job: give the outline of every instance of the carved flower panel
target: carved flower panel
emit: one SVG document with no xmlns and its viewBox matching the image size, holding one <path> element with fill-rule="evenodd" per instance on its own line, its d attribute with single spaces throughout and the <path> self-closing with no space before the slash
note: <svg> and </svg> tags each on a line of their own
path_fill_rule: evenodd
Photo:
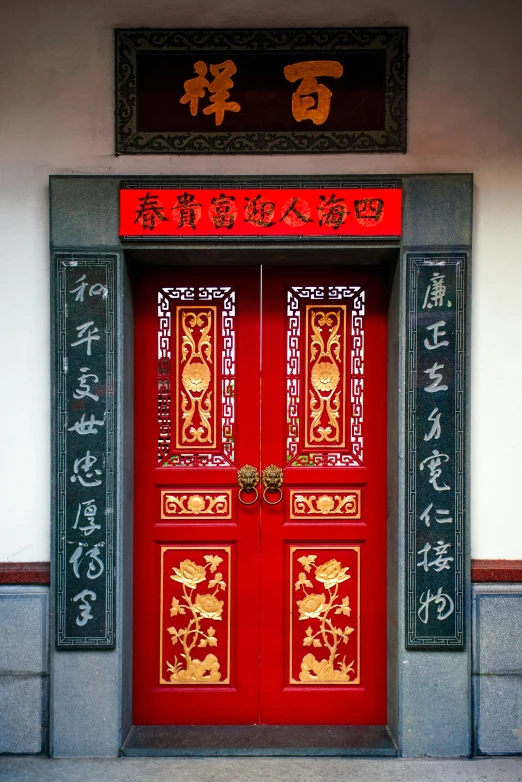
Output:
<svg viewBox="0 0 522 782">
<path fill-rule="evenodd" d="M 289 684 L 340 685 L 360 684 L 360 547 L 351 545 L 323 546 L 290 546 L 290 599 Z"/>
<path fill-rule="evenodd" d="M 338 489 L 322 491 L 317 490 L 290 490 L 289 494 L 290 510 L 290 520 L 329 521 L 340 521 L 359 520 L 361 516 L 361 490 L 342 490 Z"/>
<path fill-rule="evenodd" d="M 186 521 L 230 520 L 232 516 L 231 490 L 204 490 L 199 491 L 187 490 L 161 490 L 161 520 Z"/>
<path fill-rule="evenodd" d="M 197 448 L 209 449 L 217 447 L 216 435 L 217 407 L 218 402 L 216 370 L 216 306 L 176 306 L 176 396 L 175 405 L 176 437 L 176 448 L 193 450 Z"/>
<path fill-rule="evenodd" d="M 179 685 L 217 685 L 230 683 L 231 593 L 231 546 L 166 546 L 161 548 L 161 606 L 159 678 L 160 684 Z"/>
</svg>

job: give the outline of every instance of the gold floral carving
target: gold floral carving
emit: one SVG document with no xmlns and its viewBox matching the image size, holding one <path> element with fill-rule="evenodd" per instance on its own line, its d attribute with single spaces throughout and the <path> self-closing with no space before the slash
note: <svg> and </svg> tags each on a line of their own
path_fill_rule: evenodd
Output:
<svg viewBox="0 0 522 782">
<path fill-rule="evenodd" d="M 181 342 L 181 381 L 183 388 L 181 392 L 181 442 L 178 442 L 178 447 L 186 447 L 195 443 L 206 444 L 211 447 L 215 445 L 215 439 L 213 431 L 213 408 L 212 387 L 213 343 L 215 320 L 215 308 L 194 308 L 188 309 L 178 308 L 178 314 L 181 318 L 180 328 L 182 337 Z"/>
<path fill-rule="evenodd" d="M 182 585 L 182 598 L 173 597 L 170 608 L 170 617 L 183 616 L 187 618 L 184 627 L 171 627 L 167 628 L 172 644 L 180 647 L 180 654 L 174 656 L 174 663 L 166 661 L 170 682 L 177 684 L 203 684 L 220 682 L 222 678 L 219 661 L 216 655 L 210 652 L 204 655 L 195 650 L 218 647 L 218 632 L 213 623 L 222 621 L 225 602 L 218 597 L 227 590 L 227 584 L 218 568 L 224 559 L 217 555 L 208 554 L 204 556 L 205 565 L 200 565 L 188 558 L 180 561 L 178 566 L 172 568 L 173 574 L 170 579 Z"/>
<path fill-rule="evenodd" d="M 185 519 L 194 518 L 218 517 L 222 519 L 231 519 L 231 491 L 219 492 L 207 492 L 190 494 L 178 491 L 162 491 L 162 519 L 166 519 L 182 517 Z"/>
<path fill-rule="evenodd" d="M 318 518 L 333 516 L 337 516 L 343 519 L 360 519 L 360 490 L 354 490 L 346 493 L 325 493 L 318 495 L 314 493 L 304 492 L 306 493 L 291 492 L 291 511 L 290 518 L 294 519 L 305 516 Z"/>
<path fill-rule="evenodd" d="M 296 602 L 299 613 L 299 620 L 308 622 L 302 643 L 304 647 L 310 647 L 316 651 L 306 653 L 302 658 L 299 676 L 300 682 L 325 684 L 354 683 L 356 678 L 355 659 L 347 663 L 347 655 L 342 653 L 341 648 L 347 645 L 355 628 L 347 624 L 338 626 L 344 617 L 349 617 L 352 611 L 349 596 L 339 596 L 339 585 L 351 578 L 348 566 L 343 567 L 341 562 L 334 558 L 317 565 L 317 554 L 299 556 L 298 561 L 303 567 L 293 587 L 299 598 Z"/>
<path fill-rule="evenodd" d="M 344 445 L 344 437 L 341 432 L 340 422 L 343 394 L 343 385 L 341 381 L 344 368 L 345 316 L 345 306 L 334 308 L 313 309 L 308 306 L 307 331 L 307 340 L 308 364 L 312 364 L 309 379 L 311 387 L 308 392 L 310 425 L 308 430 L 307 445 L 316 443 Z"/>
</svg>

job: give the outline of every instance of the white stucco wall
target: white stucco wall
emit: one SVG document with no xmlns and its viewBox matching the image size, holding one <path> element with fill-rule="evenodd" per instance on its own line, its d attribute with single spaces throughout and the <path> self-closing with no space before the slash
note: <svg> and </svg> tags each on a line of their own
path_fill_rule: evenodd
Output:
<svg viewBox="0 0 522 782">
<path fill-rule="evenodd" d="M 522 421 L 519 398 L 522 381 L 520 353 L 522 268 L 521 237 L 522 179 L 522 4 L 512 0 L 366 0 L 362 4 L 344 0 L 193 0 L 183 3 L 177 0 L 19 0 L 3 3 L 0 33 L 0 213 L 1 248 L 0 325 L 1 409 L 0 468 L 0 561 L 37 561 L 49 558 L 49 417 L 48 174 L 217 173 L 330 173 L 473 172 L 475 176 L 472 415 L 472 551 L 475 558 L 522 558 L 522 514 L 520 507 Z M 355 26 L 360 25 L 407 25 L 410 29 L 409 110 L 409 152 L 405 155 L 373 155 L 267 157 L 115 157 L 113 121 L 113 28 L 135 26 L 180 27 L 203 26 Z"/>
</svg>

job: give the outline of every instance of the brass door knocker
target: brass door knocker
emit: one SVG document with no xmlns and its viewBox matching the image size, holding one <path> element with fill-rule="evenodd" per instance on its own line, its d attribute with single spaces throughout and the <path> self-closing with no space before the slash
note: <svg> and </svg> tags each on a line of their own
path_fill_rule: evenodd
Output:
<svg viewBox="0 0 522 782">
<path fill-rule="evenodd" d="M 257 488 L 260 479 L 258 470 L 252 466 L 247 464 L 238 470 L 237 477 L 237 482 L 240 488 L 238 494 L 238 498 L 241 503 L 245 505 L 251 505 L 255 503 L 259 496 Z M 241 496 L 243 492 L 249 494 L 255 491 L 255 496 L 253 500 L 249 502 L 245 501 Z"/>
<path fill-rule="evenodd" d="M 272 464 L 262 471 L 262 476 L 261 481 L 263 486 L 264 486 L 263 499 L 268 505 L 277 505 L 283 498 L 283 493 L 281 487 L 284 479 L 283 474 L 283 470 L 275 465 Z M 275 502 L 269 501 L 267 498 L 267 493 L 274 493 L 279 491 L 279 496 Z"/>
</svg>

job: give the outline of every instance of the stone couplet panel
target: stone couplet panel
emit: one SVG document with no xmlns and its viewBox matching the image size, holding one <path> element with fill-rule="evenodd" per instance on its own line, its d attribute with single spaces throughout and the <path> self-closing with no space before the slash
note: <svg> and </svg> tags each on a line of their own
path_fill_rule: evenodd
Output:
<svg viewBox="0 0 522 782">
<path fill-rule="evenodd" d="M 407 648 L 448 649 L 464 648 L 464 486 L 466 374 L 465 370 L 466 320 L 465 278 L 467 257 L 464 253 L 410 254 L 407 263 L 407 443 L 406 638 Z"/>
<path fill-rule="evenodd" d="M 54 338 L 55 352 L 53 394 L 55 482 L 54 493 L 56 528 L 54 554 L 54 582 L 56 614 L 56 648 L 109 649 L 115 646 L 115 580 L 114 557 L 115 517 L 115 327 L 115 271 L 116 255 L 77 255 L 56 253 L 54 257 Z"/>
</svg>

